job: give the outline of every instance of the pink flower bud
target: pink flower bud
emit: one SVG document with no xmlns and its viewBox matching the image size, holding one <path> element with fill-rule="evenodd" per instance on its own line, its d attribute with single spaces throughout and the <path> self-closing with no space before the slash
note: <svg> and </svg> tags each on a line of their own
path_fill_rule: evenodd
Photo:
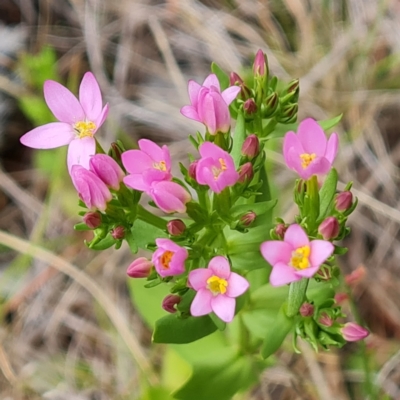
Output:
<svg viewBox="0 0 400 400">
<path fill-rule="evenodd" d="M 153 265 L 149 260 L 144 257 L 139 257 L 131 263 L 127 270 L 127 274 L 129 277 L 136 278 L 144 278 L 149 276 L 151 270 Z"/>
<path fill-rule="evenodd" d="M 349 299 L 348 293 L 340 292 L 335 294 L 334 299 L 336 304 L 341 304 Z"/>
<path fill-rule="evenodd" d="M 176 310 L 175 305 L 179 304 L 181 300 L 181 297 L 177 295 L 172 294 L 168 294 L 163 300 L 162 304 L 162 308 L 166 311 L 170 313 L 174 313 L 178 310 Z"/>
<path fill-rule="evenodd" d="M 246 114 L 250 115 L 256 113 L 257 111 L 257 106 L 253 98 L 248 98 L 243 104 L 243 108 Z"/>
<path fill-rule="evenodd" d="M 369 331 L 355 323 L 350 322 L 345 324 L 341 330 L 344 339 L 349 342 L 352 342 L 361 340 L 367 337 L 369 335 Z"/>
<path fill-rule="evenodd" d="M 242 146 L 241 152 L 243 156 L 247 156 L 250 160 L 259 154 L 259 146 L 260 148 L 258 137 L 254 134 L 250 134 L 245 140 Z"/>
<path fill-rule="evenodd" d="M 83 218 L 84 223 L 91 229 L 95 229 L 98 228 L 101 224 L 102 220 L 101 218 L 101 214 L 97 212 L 89 212 L 85 214 Z"/>
<path fill-rule="evenodd" d="M 341 212 L 347 211 L 351 206 L 353 201 L 353 197 L 351 192 L 349 191 L 345 191 L 340 193 L 336 196 L 336 209 Z"/>
<path fill-rule="evenodd" d="M 119 190 L 120 185 L 125 175 L 121 168 L 115 160 L 109 156 L 105 154 L 97 154 L 92 156 L 90 160 L 90 170 L 94 173 L 108 186 L 115 190 Z"/>
<path fill-rule="evenodd" d="M 124 238 L 125 236 L 125 230 L 123 226 L 116 226 L 111 232 L 111 236 L 116 240 L 120 240 Z"/>
<path fill-rule="evenodd" d="M 252 163 L 248 162 L 246 163 L 240 167 L 239 172 L 239 177 L 238 182 L 242 183 L 249 182 L 250 182 L 254 175 Z"/>
<path fill-rule="evenodd" d="M 285 224 L 281 223 L 275 227 L 275 234 L 280 238 L 283 240 L 284 238 L 285 233 L 288 227 Z"/>
<path fill-rule="evenodd" d="M 320 317 L 318 322 L 322 325 L 326 326 L 327 327 L 331 327 L 334 321 L 332 319 L 327 313 L 323 313 Z"/>
<path fill-rule="evenodd" d="M 196 180 L 196 172 L 197 168 L 198 160 L 194 161 L 189 165 L 188 173 L 189 175 L 192 179 Z"/>
<path fill-rule="evenodd" d="M 254 62 L 253 67 L 253 71 L 255 76 L 265 76 L 267 72 L 267 68 L 265 55 L 262 51 L 261 49 L 257 51 Z"/>
<path fill-rule="evenodd" d="M 158 207 L 163 211 L 167 213 L 171 213 L 176 212 L 184 213 L 186 210 L 186 203 L 190 201 L 191 197 L 189 193 L 182 186 L 175 182 L 169 181 L 160 181 L 152 184 L 149 194 Z"/>
<path fill-rule="evenodd" d="M 356 286 L 357 284 L 363 280 L 366 274 L 366 270 L 364 266 L 360 265 L 353 271 L 349 274 L 345 276 L 345 280 L 346 284 L 352 287 Z"/>
<path fill-rule="evenodd" d="M 256 219 L 256 215 L 254 212 L 250 211 L 240 217 L 240 224 L 246 227 L 250 226 L 254 221 Z"/>
<path fill-rule="evenodd" d="M 186 226 L 182 220 L 178 219 L 173 219 L 175 220 L 170 220 L 167 224 L 167 230 L 169 234 L 173 236 L 177 236 L 182 235 L 185 230 L 186 230 Z"/>
<path fill-rule="evenodd" d="M 230 86 L 239 86 L 241 90 L 240 93 L 242 99 L 247 99 L 251 94 L 250 90 L 246 85 L 242 79 L 237 73 L 233 72 L 231 72 L 230 75 Z"/>
<path fill-rule="evenodd" d="M 340 228 L 338 220 L 334 217 L 328 217 L 319 225 L 318 232 L 323 238 L 325 240 L 331 240 L 337 237 L 339 233 Z"/>
<path fill-rule="evenodd" d="M 299 311 L 302 316 L 305 317 L 313 316 L 314 312 L 314 307 L 312 304 L 308 303 L 303 303 L 301 306 Z"/>
</svg>

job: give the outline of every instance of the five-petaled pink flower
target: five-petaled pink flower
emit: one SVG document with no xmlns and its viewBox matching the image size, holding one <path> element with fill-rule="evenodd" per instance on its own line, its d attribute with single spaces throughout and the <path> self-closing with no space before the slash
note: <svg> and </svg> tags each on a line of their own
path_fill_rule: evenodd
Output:
<svg viewBox="0 0 400 400">
<path fill-rule="evenodd" d="M 81 165 L 88 170 L 90 157 L 95 154 L 96 144 L 95 140 L 93 136 L 103 123 L 107 116 L 109 108 L 107 104 L 102 108 L 102 98 L 99 86 L 94 76 L 91 72 L 87 72 L 84 76 L 80 85 L 79 92 L 79 100 L 66 88 L 57 82 L 49 80 L 44 83 L 44 95 L 46 103 L 59 122 L 53 122 L 36 128 L 30 131 L 20 138 L 21 143 L 29 147 L 41 149 L 48 149 L 62 146 L 69 145 L 67 161 L 68 165 L 68 169 L 71 173 L 72 165 Z"/>
<path fill-rule="evenodd" d="M 157 250 L 153 254 L 152 261 L 158 274 L 162 277 L 179 275 L 185 272 L 185 261 L 188 256 L 188 251 L 184 248 L 178 245 L 169 239 L 156 239 Z"/>
<path fill-rule="evenodd" d="M 210 260 L 209 264 L 207 269 L 201 268 L 194 270 L 189 273 L 188 280 L 190 285 L 197 293 L 191 305 L 190 311 L 193 316 L 202 316 L 214 312 L 223 322 L 231 322 L 234 316 L 236 302 L 235 298 L 241 295 L 248 289 L 249 285 L 248 281 L 237 273 L 231 272 L 228 260 L 224 257 L 220 256 L 216 256 Z"/>
<path fill-rule="evenodd" d="M 128 186 L 137 190 L 148 192 L 150 189 L 153 182 L 166 181 L 170 181 L 172 178 L 171 171 L 171 163 L 170 154 L 167 146 L 160 147 L 155 143 L 147 139 L 140 139 L 138 143 L 140 150 L 129 150 L 123 153 L 121 157 L 123 165 L 129 174 L 124 179 L 124 183 Z"/>
<path fill-rule="evenodd" d="M 300 225 L 293 224 L 286 230 L 283 241 L 267 241 L 261 244 L 261 252 L 263 256 L 273 267 L 270 277 L 270 282 L 272 286 L 280 286 L 306 278 L 311 278 L 318 270 L 323 262 L 332 255 L 334 248 L 333 244 L 327 241 L 321 240 L 316 240 L 310 241 L 307 235 Z"/>
<path fill-rule="evenodd" d="M 240 91 L 240 87 L 236 86 L 229 87 L 221 92 L 219 81 L 215 74 L 210 74 L 201 85 L 190 79 L 188 85 L 188 91 L 191 105 L 185 106 L 181 109 L 181 114 L 191 119 L 195 120 L 204 124 L 210 134 L 214 135 L 220 132 L 225 133 L 229 131 L 230 127 L 230 118 L 229 105 L 236 97 Z"/>
<path fill-rule="evenodd" d="M 204 142 L 199 149 L 200 154 L 202 158 L 198 162 L 196 168 L 196 179 L 199 184 L 208 185 L 213 192 L 219 193 L 227 187 L 235 185 L 239 178 L 239 173 L 236 171 L 233 159 L 228 153 L 216 145 L 210 142 Z"/>
<path fill-rule="evenodd" d="M 324 132 L 315 120 L 309 118 L 302 121 L 299 126 L 297 136 L 292 130 L 285 135 L 283 147 L 283 153 L 286 163 L 289 168 L 294 170 L 299 174 L 302 179 L 308 179 L 313 175 L 322 175 L 328 173 L 331 168 L 337 153 L 338 147 L 338 137 L 336 133 L 332 133 L 328 141 Z"/>
</svg>

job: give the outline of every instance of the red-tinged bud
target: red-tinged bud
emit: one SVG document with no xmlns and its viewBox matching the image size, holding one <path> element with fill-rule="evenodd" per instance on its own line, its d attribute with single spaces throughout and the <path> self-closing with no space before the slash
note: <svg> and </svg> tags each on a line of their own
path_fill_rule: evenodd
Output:
<svg viewBox="0 0 400 400">
<path fill-rule="evenodd" d="M 248 98 L 243 104 L 243 108 L 246 114 L 251 115 L 257 112 L 257 106 L 253 98 Z"/>
<path fill-rule="evenodd" d="M 355 286 L 363 280 L 366 274 L 366 270 L 364 266 L 360 265 L 353 271 L 349 274 L 345 276 L 345 280 L 346 284 L 353 287 Z"/>
<path fill-rule="evenodd" d="M 198 161 L 198 160 L 194 161 L 189 165 L 188 173 L 189 175 L 192 179 L 196 180 L 196 172 Z"/>
<path fill-rule="evenodd" d="M 318 229 L 318 233 L 322 236 L 324 240 L 331 240 L 337 237 L 339 233 L 340 229 L 339 223 L 337 219 L 334 217 L 328 217 L 319 225 Z"/>
<path fill-rule="evenodd" d="M 266 56 L 262 51 L 261 49 L 257 51 L 254 61 L 253 68 L 253 72 L 255 76 L 266 76 L 268 72 L 267 67 Z"/>
<path fill-rule="evenodd" d="M 348 294 L 343 292 L 340 292 L 335 294 L 334 299 L 336 304 L 341 304 L 348 300 L 349 298 Z"/>
<path fill-rule="evenodd" d="M 279 238 L 283 240 L 284 238 L 285 233 L 288 227 L 284 224 L 282 222 L 275 227 L 275 233 Z"/>
<path fill-rule="evenodd" d="M 230 86 L 239 86 L 241 89 L 240 96 L 241 94 L 242 99 L 246 99 L 250 97 L 251 93 L 250 89 L 248 88 L 242 79 L 237 73 L 233 72 L 231 72 L 229 77 L 230 81 Z"/>
<path fill-rule="evenodd" d="M 302 316 L 304 317 L 308 317 L 313 316 L 314 312 L 314 307 L 312 304 L 308 303 L 303 303 L 301 306 L 299 311 Z"/>
<path fill-rule="evenodd" d="M 124 238 L 125 236 L 125 228 L 122 226 L 116 226 L 111 232 L 111 236 L 116 240 L 120 240 Z"/>
<path fill-rule="evenodd" d="M 318 322 L 322 325 L 326 326 L 327 327 L 331 327 L 334 321 L 332 319 L 327 313 L 323 313 L 320 317 Z"/>
<path fill-rule="evenodd" d="M 252 211 L 250 211 L 240 217 L 240 222 L 242 226 L 247 227 L 251 225 L 254 221 L 256 218 L 256 214 Z"/>
<path fill-rule="evenodd" d="M 242 155 L 248 157 L 250 160 L 259 154 L 260 146 L 258 137 L 254 134 L 250 134 L 245 140 L 242 146 L 241 153 Z"/>
<path fill-rule="evenodd" d="M 95 229 L 99 227 L 101 225 L 102 221 L 101 214 L 97 212 L 89 212 L 85 214 L 83 218 L 84 223 L 91 229 Z"/>
<path fill-rule="evenodd" d="M 131 263 L 127 270 L 127 274 L 129 277 L 136 278 L 144 278 L 148 277 L 150 273 L 153 266 L 153 264 L 147 258 L 143 257 L 139 257 Z"/>
<path fill-rule="evenodd" d="M 279 118 L 279 122 L 284 123 L 290 123 L 296 119 L 297 117 L 298 108 L 298 104 L 287 104 L 289 105 L 283 107 L 280 114 Z"/>
<path fill-rule="evenodd" d="M 369 335 L 369 331 L 355 323 L 350 322 L 345 324 L 344 325 L 341 329 L 341 332 L 344 339 L 349 342 L 352 342 L 361 340 L 367 337 Z"/>
<path fill-rule="evenodd" d="M 249 182 L 250 182 L 254 175 L 252 163 L 248 162 L 246 163 L 240 167 L 239 173 L 239 177 L 238 182 L 242 183 Z"/>
<path fill-rule="evenodd" d="M 268 118 L 272 116 L 274 114 L 278 107 L 279 103 L 279 98 L 278 93 L 274 92 L 268 96 L 265 101 L 265 106 L 264 110 L 263 115 L 264 118 Z"/>
<path fill-rule="evenodd" d="M 186 226 L 182 220 L 178 219 L 172 219 L 174 220 L 170 220 L 167 224 L 167 230 L 170 235 L 175 236 L 179 236 L 183 234 L 186 229 Z"/>
<path fill-rule="evenodd" d="M 352 193 L 349 191 L 345 191 L 340 193 L 336 196 L 336 209 L 341 212 L 347 211 L 352 205 L 353 199 Z"/>
<path fill-rule="evenodd" d="M 181 299 L 181 297 L 177 295 L 172 294 L 168 294 L 163 300 L 162 304 L 162 308 L 166 311 L 170 313 L 174 313 L 177 311 L 175 307 L 176 305 L 180 303 Z"/>
<path fill-rule="evenodd" d="M 111 152 L 112 156 L 112 157 L 115 161 L 120 162 L 121 160 L 121 155 L 123 151 L 118 144 L 119 143 L 113 142 L 112 142 L 110 146 L 111 147 L 111 151 L 109 153 Z"/>
</svg>

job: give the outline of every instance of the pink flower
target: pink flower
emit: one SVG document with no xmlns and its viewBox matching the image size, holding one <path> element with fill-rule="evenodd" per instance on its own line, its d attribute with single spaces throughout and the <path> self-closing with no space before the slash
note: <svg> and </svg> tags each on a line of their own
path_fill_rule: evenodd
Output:
<svg viewBox="0 0 400 400">
<path fill-rule="evenodd" d="M 121 168 L 115 160 L 109 156 L 105 154 L 96 154 L 90 158 L 90 170 L 96 174 L 107 186 L 115 190 L 119 190 L 120 185 L 125 175 Z"/>
<path fill-rule="evenodd" d="M 129 266 L 127 270 L 127 274 L 129 277 L 136 278 L 144 278 L 148 277 L 150 273 L 153 266 L 152 262 L 147 259 L 148 258 L 142 257 L 138 257 L 140 258 L 135 259 Z"/>
<path fill-rule="evenodd" d="M 142 139 L 138 141 L 140 150 L 131 150 L 127 151 L 122 154 L 122 162 L 125 168 L 130 173 L 124 179 L 124 183 L 128 186 L 136 190 L 148 192 L 153 182 L 165 181 L 169 181 L 173 178 L 170 172 L 171 166 L 170 154 L 166 145 L 160 147 L 155 143 L 147 139 Z"/>
<path fill-rule="evenodd" d="M 236 97 L 240 91 L 240 87 L 236 86 L 229 87 L 221 93 L 218 77 L 214 74 L 210 74 L 205 80 L 202 86 L 192 80 L 189 81 L 188 88 L 191 105 L 185 106 L 181 109 L 181 114 L 189 118 L 197 121 L 203 123 L 206 127 L 209 133 L 213 135 L 219 132 L 225 133 L 229 131 L 230 127 L 230 118 L 229 105 Z"/>
<path fill-rule="evenodd" d="M 196 179 L 199 184 L 208 185 L 213 192 L 219 193 L 228 186 L 233 186 L 239 180 L 239 175 L 235 168 L 234 162 L 231 156 L 225 151 L 216 145 L 210 142 L 204 142 L 199 149 L 200 154 L 202 157 L 198 162 L 196 169 Z"/>
<path fill-rule="evenodd" d="M 49 80 L 44 83 L 44 95 L 46 103 L 54 115 L 60 122 L 53 122 L 36 128 L 23 135 L 20 140 L 22 144 L 29 147 L 41 149 L 49 149 L 69 145 L 67 161 L 68 165 L 68 170 L 71 171 L 73 165 L 81 165 L 88 170 L 90 157 L 95 154 L 96 143 L 93 136 L 103 123 L 107 116 L 109 108 L 107 103 L 102 109 L 102 98 L 99 86 L 94 76 L 91 72 L 87 72 L 84 76 L 80 85 L 79 92 L 79 100 L 66 88 L 57 82 Z"/>
<path fill-rule="evenodd" d="M 355 323 L 350 322 L 345 324 L 341 330 L 343 337 L 346 341 L 352 342 L 364 339 L 365 338 L 369 335 L 369 331 Z"/>
<path fill-rule="evenodd" d="M 179 275 L 185 272 L 185 261 L 188 256 L 188 251 L 184 248 L 176 244 L 169 239 L 156 239 L 157 250 L 153 254 L 152 261 L 158 274 L 162 277 Z"/>
<path fill-rule="evenodd" d="M 301 122 L 299 126 L 297 135 L 291 131 L 285 135 L 283 147 L 283 152 L 286 163 L 289 168 L 294 170 L 299 174 L 302 179 L 309 179 L 312 175 L 317 174 L 323 175 L 327 173 L 331 168 L 337 153 L 338 147 L 338 137 L 336 133 L 332 133 L 328 141 L 324 132 L 315 120 L 308 118 Z"/>
<path fill-rule="evenodd" d="M 96 175 L 92 172 L 79 165 L 73 165 L 71 169 L 71 175 L 72 181 L 79 195 L 79 196 L 89 209 L 94 210 L 98 209 L 104 211 L 107 207 L 107 203 L 113 198 L 111 193 L 103 181 Z"/>
<path fill-rule="evenodd" d="M 171 213 L 175 212 L 184 213 L 186 210 L 186 203 L 191 200 L 191 196 L 182 186 L 177 183 L 170 181 L 161 181 L 153 183 L 148 193 L 158 207 L 163 211 L 167 213 Z"/>
<path fill-rule="evenodd" d="M 228 261 L 225 257 L 217 256 L 210 260 L 207 269 L 201 268 L 191 271 L 188 276 L 189 284 L 197 293 L 191 305 L 190 311 L 193 316 L 201 316 L 214 312 L 223 322 L 231 322 L 234 316 L 236 303 L 235 298 L 241 295 L 248 289 L 249 285 L 248 281 L 238 274 L 230 271 L 230 266 Z"/>
<path fill-rule="evenodd" d="M 284 235 L 284 241 L 267 241 L 261 244 L 261 252 L 263 256 L 273 267 L 270 277 L 270 282 L 272 286 L 280 286 L 306 278 L 311 278 L 318 270 L 321 265 L 334 252 L 334 247 L 332 243 L 321 240 L 314 240 L 310 242 L 308 237 L 304 230 L 297 224 L 292 224 L 286 231 Z"/>
</svg>

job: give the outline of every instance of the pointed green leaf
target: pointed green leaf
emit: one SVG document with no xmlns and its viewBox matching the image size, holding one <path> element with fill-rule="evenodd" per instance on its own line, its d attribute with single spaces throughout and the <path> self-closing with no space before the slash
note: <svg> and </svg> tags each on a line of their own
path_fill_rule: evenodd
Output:
<svg viewBox="0 0 400 400">
<path fill-rule="evenodd" d="M 326 217 L 332 203 L 336 190 L 338 179 L 338 175 L 336 169 L 332 168 L 325 180 L 322 187 L 319 192 L 320 202 L 320 208 L 318 220 L 322 221 Z"/>
<path fill-rule="evenodd" d="M 237 115 L 237 119 L 235 128 L 233 146 L 231 153 L 231 155 L 234 161 L 236 167 L 238 168 L 239 166 L 241 155 L 241 151 L 244 140 L 245 142 L 246 134 L 245 121 L 243 113 L 242 112 Z"/>
<path fill-rule="evenodd" d="M 220 84 L 221 90 L 222 91 L 229 87 L 229 77 L 214 61 L 211 65 L 211 71 L 216 75 L 218 79 Z"/>
</svg>

